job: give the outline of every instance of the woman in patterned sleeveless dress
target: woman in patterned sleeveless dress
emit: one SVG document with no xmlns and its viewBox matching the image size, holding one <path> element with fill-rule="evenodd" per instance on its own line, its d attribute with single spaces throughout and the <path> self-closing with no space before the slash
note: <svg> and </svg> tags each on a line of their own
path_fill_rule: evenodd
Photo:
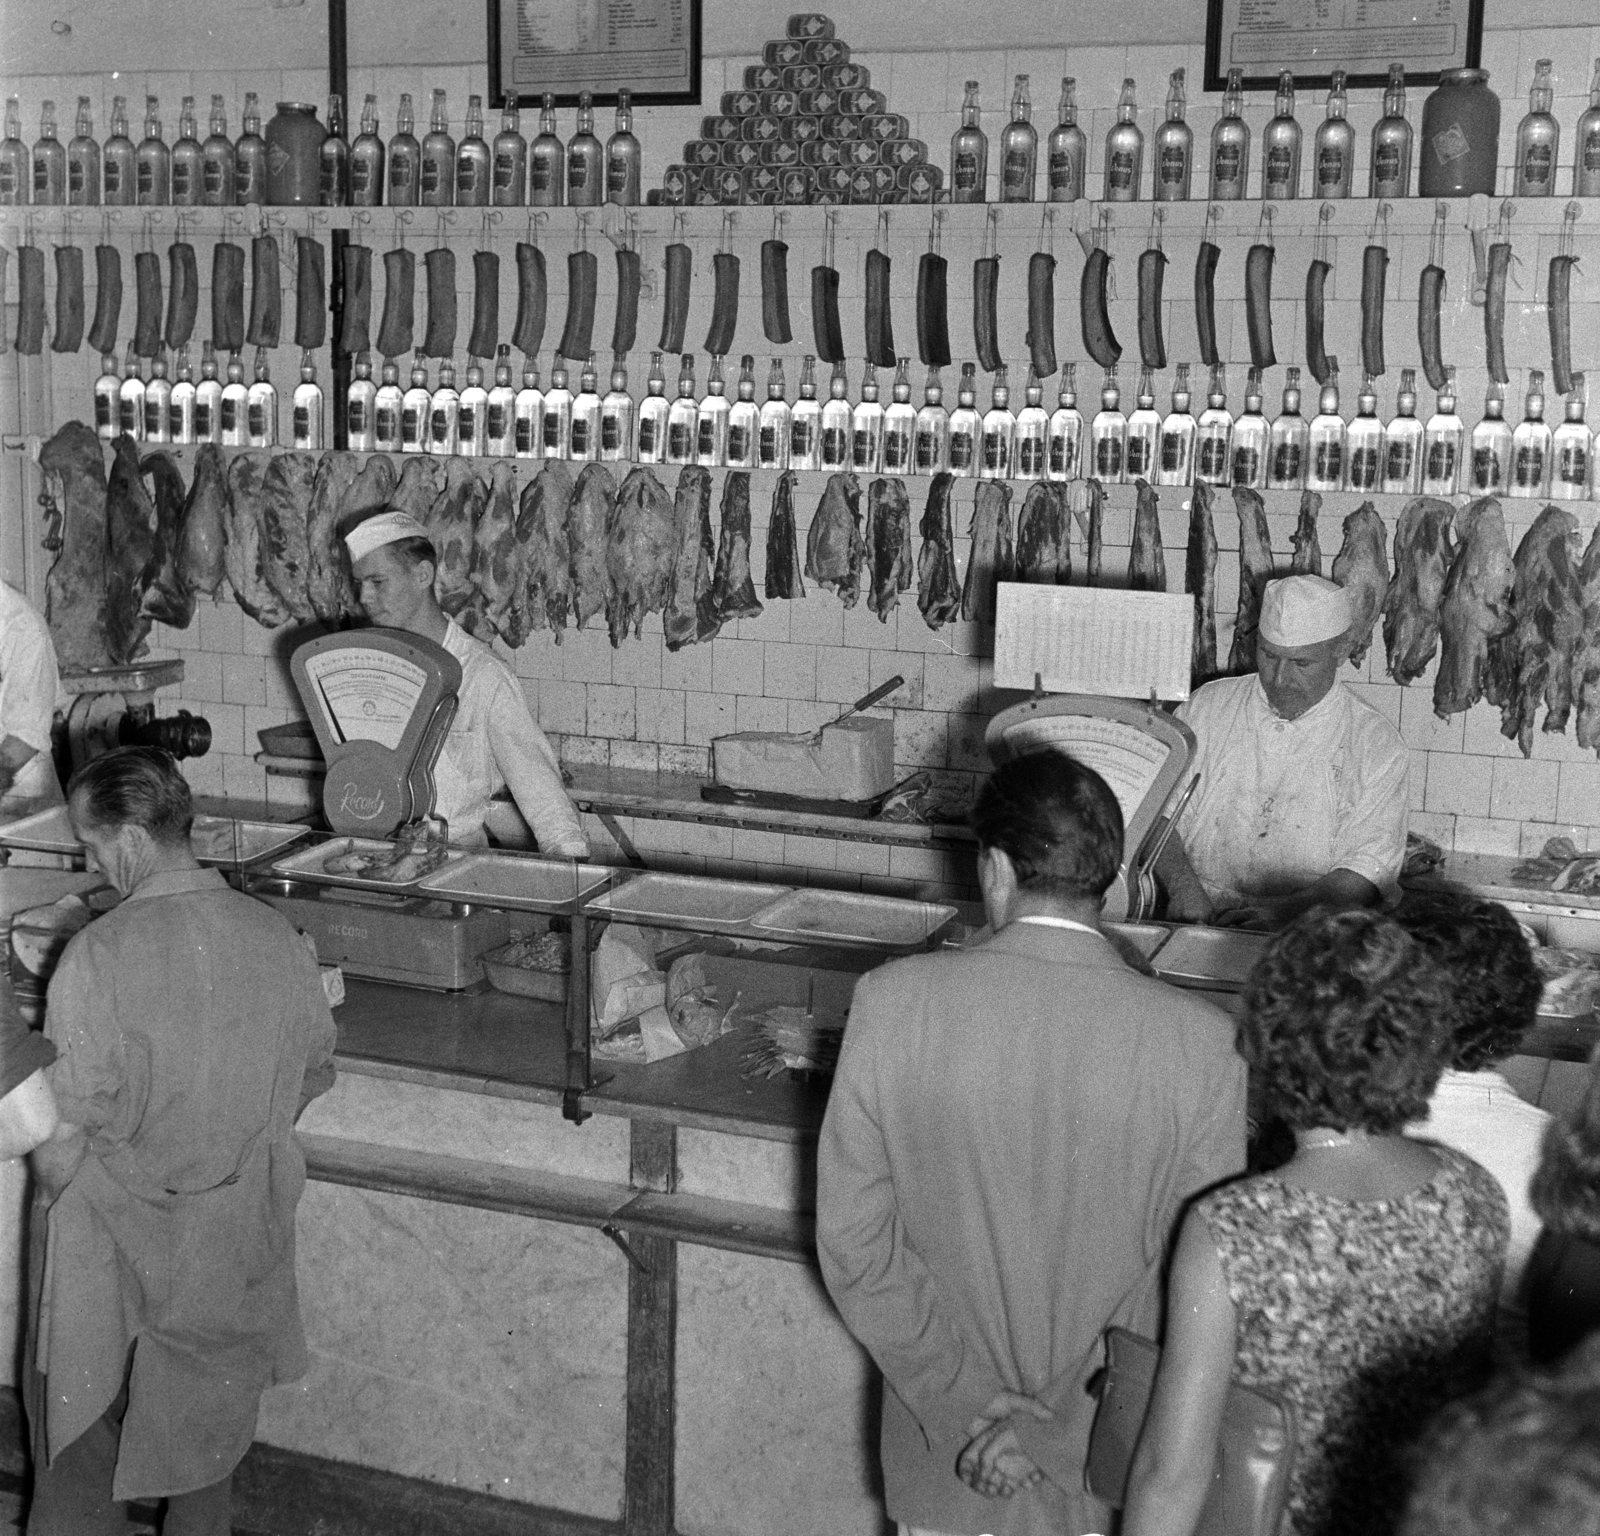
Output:
<svg viewBox="0 0 1600 1536">
<path fill-rule="evenodd" d="M 1296 1133 L 1297 1151 L 1285 1167 L 1218 1188 L 1197 1200 L 1181 1230 L 1169 1283 L 1166 1339 L 1151 1409 L 1134 1463 L 1122 1536 L 1192 1536 L 1209 1488 L 1228 1381 L 1274 1388 L 1293 1402 L 1298 1445 L 1281 1536 L 1390 1536 L 1405 1504 L 1405 1450 L 1437 1407 L 1475 1384 L 1483 1372 L 1509 1229 L 1506 1199 L 1491 1175 L 1458 1152 L 1405 1139 L 1401 1127 L 1421 1114 L 1452 1048 L 1449 1020 L 1441 1016 L 1442 979 L 1424 951 L 1395 922 L 1374 912 L 1310 913 L 1280 935 L 1250 978 L 1238 1043 L 1271 1107 Z"/>
</svg>

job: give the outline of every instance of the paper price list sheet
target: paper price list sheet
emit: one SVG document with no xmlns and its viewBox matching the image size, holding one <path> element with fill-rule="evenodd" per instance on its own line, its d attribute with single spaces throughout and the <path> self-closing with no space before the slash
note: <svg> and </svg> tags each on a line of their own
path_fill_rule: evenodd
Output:
<svg viewBox="0 0 1600 1536">
<path fill-rule="evenodd" d="M 1248 88 L 1269 88 L 1279 71 L 1292 70 L 1302 87 L 1325 81 L 1334 68 L 1347 70 L 1352 86 L 1381 82 L 1391 61 L 1402 61 L 1409 78 L 1426 77 L 1476 61 L 1469 58 L 1469 40 L 1477 37 L 1470 24 L 1471 0 L 1286 0 L 1211 0 L 1208 75 L 1224 76 L 1231 67 L 1243 68 Z"/>
<path fill-rule="evenodd" d="M 585 89 L 602 98 L 627 88 L 638 101 L 683 94 L 694 82 L 697 49 L 694 0 L 498 0 L 499 78 L 505 90 L 530 100 L 547 91 L 565 98 Z"/>
</svg>

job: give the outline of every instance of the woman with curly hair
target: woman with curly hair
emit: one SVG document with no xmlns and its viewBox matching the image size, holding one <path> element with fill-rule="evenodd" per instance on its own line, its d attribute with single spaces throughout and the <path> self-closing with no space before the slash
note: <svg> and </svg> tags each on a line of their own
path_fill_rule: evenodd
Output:
<svg viewBox="0 0 1600 1536">
<path fill-rule="evenodd" d="M 1584 1096 L 1574 1110 L 1554 1118 L 1546 1134 L 1542 1157 L 1530 1189 L 1532 1203 L 1544 1226 L 1527 1267 L 1525 1294 L 1528 1313 L 1530 1354 L 1537 1363 L 1557 1361 L 1600 1324 L 1600 1062 L 1593 1062 Z"/>
<path fill-rule="evenodd" d="M 1508 1231 L 1506 1200 L 1492 1176 L 1461 1153 L 1407 1139 L 1401 1129 L 1423 1113 L 1453 1044 L 1439 1004 L 1443 981 L 1426 952 L 1391 919 L 1369 911 L 1316 912 L 1303 917 L 1277 938 L 1250 978 L 1238 1043 L 1271 1107 L 1295 1132 L 1297 1151 L 1281 1169 L 1220 1187 L 1196 1201 L 1181 1230 L 1169 1280 L 1166 1335 L 1152 1403 L 1134 1461 L 1122 1536 L 1192 1536 L 1211 1485 L 1221 1416 L 1229 1381 L 1277 1389 L 1294 1404 L 1298 1434 L 1283 1536 L 1389 1536 L 1404 1502 L 1403 1446 L 1435 1409 L 1473 1385 L 1484 1368 Z"/>
</svg>

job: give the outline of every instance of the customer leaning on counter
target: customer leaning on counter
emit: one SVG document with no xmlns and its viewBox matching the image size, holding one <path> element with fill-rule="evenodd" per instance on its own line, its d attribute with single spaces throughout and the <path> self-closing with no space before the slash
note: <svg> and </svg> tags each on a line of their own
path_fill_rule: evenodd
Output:
<svg viewBox="0 0 1600 1536">
<path fill-rule="evenodd" d="M 1256 674 L 1220 679 L 1201 688 L 1178 712 L 1196 734 L 1198 789 L 1179 821 L 1176 845 L 1159 869 L 1177 915 L 1231 925 L 1278 928 L 1314 906 L 1363 907 L 1393 901 L 1404 856 L 1408 805 L 1408 756 L 1400 735 L 1386 719 L 1336 678 L 1349 653 L 1353 610 L 1345 589 L 1321 577 L 1300 574 L 1274 581 L 1265 588 L 1260 615 Z"/>
<path fill-rule="evenodd" d="M 421 523 L 406 513 L 387 509 L 357 524 L 345 537 L 363 610 L 372 623 L 409 632 L 445 647 L 461 665 L 462 675 L 457 712 L 434 771 L 437 813 L 448 822 L 452 842 L 485 844 L 484 823 L 492 796 L 507 786 L 544 854 L 581 858 L 588 854 L 587 840 L 563 786 L 557 755 L 533 719 L 512 668 L 442 611 L 433 592 L 438 556 Z"/>
</svg>

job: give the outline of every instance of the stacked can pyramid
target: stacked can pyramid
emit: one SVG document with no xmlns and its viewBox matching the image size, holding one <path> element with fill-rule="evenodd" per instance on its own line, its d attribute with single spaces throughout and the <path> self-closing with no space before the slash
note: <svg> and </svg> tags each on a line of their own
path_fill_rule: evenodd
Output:
<svg viewBox="0 0 1600 1536">
<path fill-rule="evenodd" d="M 789 17 L 786 37 L 764 45 L 761 63 L 746 66 L 743 89 L 723 94 L 720 114 L 703 118 L 701 136 L 684 146 L 683 163 L 668 166 L 659 201 L 674 205 L 930 203 L 941 199 L 942 169 L 929 163 L 925 144 L 910 137 L 906 118 L 889 111 L 883 92 L 872 89 L 869 69 L 851 61 L 849 46 L 835 36 L 833 20 L 815 12 Z"/>
</svg>

